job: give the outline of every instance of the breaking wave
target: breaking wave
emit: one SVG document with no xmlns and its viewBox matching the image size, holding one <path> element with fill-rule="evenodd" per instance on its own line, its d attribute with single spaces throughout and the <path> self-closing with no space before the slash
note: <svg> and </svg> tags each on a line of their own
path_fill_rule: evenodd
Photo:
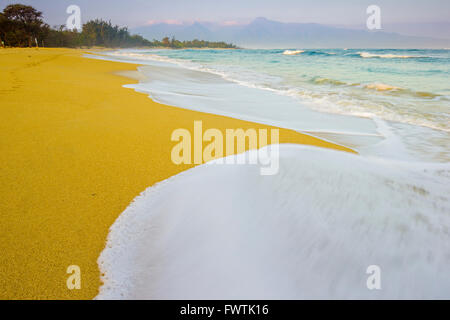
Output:
<svg viewBox="0 0 450 320">
<path fill-rule="evenodd" d="M 376 58 L 395 59 L 399 59 L 418 58 L 423 58 L 425 57 L 419 56 L 402 55 L 392 54 L 375 54 L 367 52 L 356 52 L 363 58 Z"/>
<path fill-rule="evenodd" d="M 304 50 L 285 50 L 283 53 L 283 55 L 296 55 L 304 52 Z"/>
</svg>

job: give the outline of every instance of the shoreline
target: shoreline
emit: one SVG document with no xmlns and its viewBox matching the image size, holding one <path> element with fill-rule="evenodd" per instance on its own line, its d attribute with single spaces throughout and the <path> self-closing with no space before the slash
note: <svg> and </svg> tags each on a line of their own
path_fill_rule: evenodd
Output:
<svg viewBox="0 0 450 320">
<path fill-rule="evenodd" d="M 164 105 L 154 102 L 146 95 L 122 86 L 137 81 L 114 73 L 119 72 L 135 71 L 139 65 L 84 58 L 85 49 L 5 49 L 0 51 L 0 58 L 4 63 L 1 68 L 4 75 L 0 81 L 0 91 L 2 95 L 1 157 L 6 166 L 1 169 L 1 248 L 0 299 L 91 299 L 97 295 L 101 283 L 97 260 L 105 245 L 110 226 L 136 196 L 149 187 L 195 165 L 174 165 L 170 160 L 171 143 L 169 134 L 178 127 L 191 129 L 194 120 L 202 120 L 206 128 L 217 128 L 222 131 L 226 128 L 275 128 L 271 126 Z M 280 143 L 309 144 L 353 152 L 350 149 L 290 130 L 280 128 Z M 67 290 L 67 268 L 71 265 L 79 265 L 81 269 L 81 290 Z"/>
<path fill-rule="evenodd" d="M 185 63 L 181 60 L 157 54 L 151 54 L 147 57 L 145 52 L 127 52 L 121 50 L 107 54 L 90 55 L 92 58 L 129 63 L 143 63 L 137 70 L 144 76 L 139 83 L 125 86 L 147 94 L 156 102 L 191 110 L 225 116 L 233 118 L 292 130 L 352 149 L 358 152 L 360 148 L 383 140 L 383 135 L 379 132 L 377 123 L 371 118 L 355 115 L 343 114 L 318 110 L 312 106 L 308 105 L 308 100 L 302 101 L 287 90 L 280 90 L 258 84 L 249 80 L 241 80 L 231 74 L 200 65 Z M 251 102 L 247 101 L 247 97 L 252 97 Z M 279 109 L 272 106 L 281 105 Z"/>
</svg>

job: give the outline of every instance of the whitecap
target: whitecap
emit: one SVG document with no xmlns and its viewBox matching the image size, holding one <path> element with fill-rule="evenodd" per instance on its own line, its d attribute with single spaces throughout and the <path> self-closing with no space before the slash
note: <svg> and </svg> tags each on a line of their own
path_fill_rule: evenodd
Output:
<svg viewBox="0 0 450 320">
<path fill-rule="evenodd" d="M 304 50 L 285 50 L 283 53 L 283 55 L 297 55 L 304 52 Z"/>
<path fill-rule="evenodd" d="M 422 57 L 416 56 L 405 55 L 387 54 L 374 54 L 366 52 L 357 52 L 361 57 L 366 58 L 404 58 L 402 59 L 411 58 L 420 58 Z"/>
</svg>

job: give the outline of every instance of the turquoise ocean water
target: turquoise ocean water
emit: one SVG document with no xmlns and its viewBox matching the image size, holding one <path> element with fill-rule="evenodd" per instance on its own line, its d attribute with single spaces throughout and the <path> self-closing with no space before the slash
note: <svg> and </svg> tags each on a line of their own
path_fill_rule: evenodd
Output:
<svg viewBox="0 0 450 320">
<path fill-rule="evenodd" d="M 358 115 L 370 113 L 401 122 L 414 123 L 442 130 L 450 131 L 450 50 L 409 50 L 330 49 L 326 50 L 305 50 L 295 55 L 282 54 L 287 50 L 162 50 L 157 52 L 158 55 L 174 59 L 189 61 L 212 69 L 236 80 L 263 87 L 279 90 L 291 95 L 322 102 L 322 106 L 317 106 L 321 111 L 338 112 Z M 330 102 L 326 107 L 324 102 Z"/>
<path fill-rule="evenodd" d="M 109 53 L 112 58 L 157 67 L 159 70 L 144 68 L 140 70 L 149 77 L 134 88 L 148 93 L 155 99 L 164 103 L 276 125 L 310 133 L 355 148 L 359 152 L 412 160 L 450 162 L 450 55 L 450 50 L 343 49 L 291 49 L 272 50 L 122 50 Z"/>
</svg>

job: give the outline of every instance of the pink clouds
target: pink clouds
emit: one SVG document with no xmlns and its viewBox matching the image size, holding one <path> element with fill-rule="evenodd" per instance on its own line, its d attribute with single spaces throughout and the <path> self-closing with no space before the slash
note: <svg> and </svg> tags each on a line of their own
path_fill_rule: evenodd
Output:
<svg viewBox="0 0 450 320">
<path fill-rule="evenodd" d="M 221 26 L 235 26 L 242 25 L 245 23 L 234 20 L 229 20 L 218 22 L 199 21 L 195 20 L 188 20 L 190 21 L 185 20 L 169 19 L 166 19 L 162 20 L 149 20 L 144 24 L 147 25 L 152 25 L 164 23 L 164 24 L 175 25 L 188 25 L 196 23 L 194 22 L 202 23 L 215 24 Z"/>
<path fill-rule="evenodd" d="M 224 21 L 220 23 L 221 25 L 228 26 L 234 26 L 242 24 L 237 21 L 232 20 L 230 21 Z"/>
<path fill-rule="evenodd" d="M 183 21 L 172 19 L 168 19 L 166 20 L 150 20 L 146 22 L 146 25 L 152 25 L 162 23 L 174 25 L 182 25 L 183 23 Z"/>
</svg>

